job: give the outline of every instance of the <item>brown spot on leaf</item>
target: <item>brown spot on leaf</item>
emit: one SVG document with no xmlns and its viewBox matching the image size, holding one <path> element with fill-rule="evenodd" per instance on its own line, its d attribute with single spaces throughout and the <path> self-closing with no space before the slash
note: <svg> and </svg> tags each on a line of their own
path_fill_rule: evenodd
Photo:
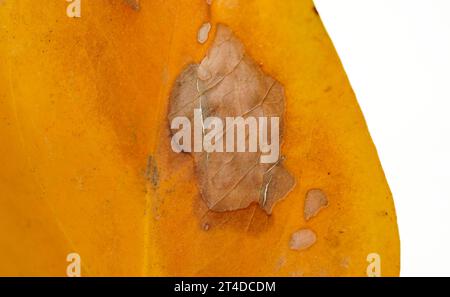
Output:
<svg viewBox="0 0 450 297">
<path fill-rule="evenodd" d="M 245 119 L 249 117 L 279 117 L 280 127 L 280 144 L 282 139 L 283 127 L 283 119 L 285 104 L 284 89 L 280 83 L 263 72 L 257 64 L 246 53 L 243 45 L 228 27 L 218 24 L 215 39 L 207 55 L 200 64 L 191 64 L 179 75 L 171 92 L 168 118 L 170 123 L 175 117 L 186 117 L 194 123 L 194 109 L 201 109 L 202 118 L 213 117 L 220 118 L 224 124 L 226 117 L 241 117 Z M 199 152 L 191 153 L 194 159 L 201 196 L 210 210 L 221 212 L 247 208 L 252 203 L 259 203 L 261 208 L 270 214 L 275 203 L 286 196 L 295 184 L 294 178 L 283 166 L 281 157 L 276 164 L 260 163 L 261 151 L 259 147 L 256 152 L 236 152 Z M 191 124 L 191 135 L 194 135 L 194 124 Z M 245 132 L 246 140 L 250 136 L 247 128 Z"/>
<path fill-rule="evenodd" d="M 207 23 L 204 23 L 200 28 L 198 32 L 197 39 L 197 41 L 201 44 L 205 43 L 207 41 L 209 33 L 211 29 L 211 25 L 208 21 Z"/>
<path fill-rule="evenodd" d="M 304 216 L 305 220 L 308 220 L 315 216 L 320 210 L 328 205 L 328 200 L 326 195 L 322 190 L 318 189 L 312 189 L 307 192 L 304 205 Z"/>
<path fill-rule="evenodd" d="M 295 250 L 304 250 L 310 247 L 315 243 L 317 239 L 316 235 L 312 230 L 308 229 L 300 229 L 292 234 L 291 237 L 289 244 L 290 249 Z"/>
<path fill-rule="evenodd" d="M 138 11 L 140 10 L 140 0 L 124 0 L 133 10 Z"/>
</svg>

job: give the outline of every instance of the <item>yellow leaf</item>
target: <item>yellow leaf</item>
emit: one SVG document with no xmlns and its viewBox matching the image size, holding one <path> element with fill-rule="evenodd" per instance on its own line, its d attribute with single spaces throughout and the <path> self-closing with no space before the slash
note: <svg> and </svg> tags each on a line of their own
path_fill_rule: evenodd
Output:
<svg viewBox="0 0 450 297">
<path fill-rule="evenodd" d="M 338 57 L 310 0 L 258 1 L 214 0 L 211 5 L 203 0 L 140 1 L 138 10 L 119 0 L 82 1 L 80 18 L 69 18 L 66 14 L 67 1 L 40 2 L 24 0 L 0 2 L 0 233 L 0 275 L 66 275 L 68 253 L 80 254 L 82 275 L 365 275 L 369 265 L 366 258 L 373 253 L 380 255 L 382 276 L 399 274 L 399 242 L 394 205 L 389 189 L 361 112 Z M 286 158 L 283 165 L 297 182 L 292 191 L 274 207 L 270 216 L 256 204 L 234 211 L 214 212 L 202 203 L 193 161 L 190 156 L 173 152 L 170 146 L 171 137 L 167 121 L 170 93 L 177 77 L 187 65 L 201 63 L 214 39 L 218 24 L 225 24 L 242 43 L 248 56 L 257 63 L 265 74 L 275 79 L 285 88 L 285 104 L 282 153 Z M 326 195 L 327 205 L 309 219 L 305 220 L 305 199 L 310 189 L 319 189 Z M 290 248 L 293 234 L 294 243 L 308 248 L 295 250 Z M 304 238 L 299 230 L 310 230 L 316 235 Z M 212 26 L 207 32 L 198 33 L 206 22 Z"/>
</svg>

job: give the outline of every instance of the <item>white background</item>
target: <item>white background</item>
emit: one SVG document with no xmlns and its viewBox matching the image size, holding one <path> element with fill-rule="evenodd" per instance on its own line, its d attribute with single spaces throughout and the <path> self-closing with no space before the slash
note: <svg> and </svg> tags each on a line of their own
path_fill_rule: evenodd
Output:
<svg viewBox="0 0 450 297">
<path fill-rule="evenodd" d="M 450 0 L 315 0 L 316 6 L 340 56 L 364 114 L 393 194 L 396 206 L 401 240 L 401 276 L 413 276 L 450 275 Z"/>
</svg>

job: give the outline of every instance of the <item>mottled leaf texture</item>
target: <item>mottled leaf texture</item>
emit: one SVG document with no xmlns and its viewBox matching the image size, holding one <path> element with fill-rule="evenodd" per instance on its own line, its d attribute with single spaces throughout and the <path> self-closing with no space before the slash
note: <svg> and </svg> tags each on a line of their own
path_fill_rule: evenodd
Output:
<svg viewBox="0 0 450 297">
<path fill-rule="evenodd" d="M 220 118 L 224 124 L 224 131 L 228 132 L 225 126 L 225 117 L 280 117 L 280 142 L 283 134 L 283 117 L 285 105 L 284 91 L 282 85 L 274 79 L 263 72 L 260 68 L 246 53 L 243 45 L 228 27 L 222 25 L 218 25 L 215 39 L 207 55 L 200 64 L 189 65 L 177 78 L 170 97 L 169 116 L 171 122 L 175 117 L 184 116 L 188 118 L 194 123 L 194 109 L 201 109 L 203 119 L 210 117 Z M 260 162 L 261 153 L 259 146 L 256 152 L 235 152 L 214 152 L 210 153 L 198 152 L 193 153 L 199 188 L 203 199 L 211 210 L 221 212 L 242 209 L 256 201 L 270 215 L 275 203 L 284 197 L 296 185 L 293 177 L 283 166 L 281 157 L 274 164 L 265 164 Z M 249 137 L 248 128 L 244 136 Z M 192 123 L 192 135 L 194 135 Z"/>
</svg>

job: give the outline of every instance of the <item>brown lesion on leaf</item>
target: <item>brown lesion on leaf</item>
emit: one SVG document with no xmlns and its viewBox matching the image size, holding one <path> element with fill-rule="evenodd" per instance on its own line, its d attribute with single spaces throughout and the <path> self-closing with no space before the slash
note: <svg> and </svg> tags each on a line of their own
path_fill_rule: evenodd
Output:
<svg viewBox="0 0 450 297">
<path fill-rule="evenodd" d="M 124 0 L 124 2 L 130 6 L 133 10 L 138 11 L 140 10 L 140 0 Z"/>
<path fill-rule="evenodd" d="M 310 230 L 312 229 L 304 228 L 306 229 L 301 229 L 293 233 L 291 236 L 289 244 L 290 249 L 298 251 L 305 250 L 314 245 L 317 240 L 317 237 L 314 231 Z"/>
<path fill-rule="evenodd" d="M 280 117 L 280 144 L 283 134 L 283 120 L 285 105 L 285 99 L 283 86 L 273 78 L 265 74 L 256 62 L 246 53 L 243 45 L 228 27 L 218 24 L 215 39 L 205 58 L 198 64 L 192 64 L 186 67 L 178 77 L 173 87 L 170 98 L 168 119 L 170 123 L 175 117 L 185 116 L 194 123 L 194 109 L 201 108 L 203 118 L 214 116 L 222 119 L 224 124 L 226 117 Z M 210 153 L 202 152 L 191 153 L 194 159 L 198 184 L 201 196 L 209 209 L 218 212 L 233 211 L 246 208 L 253 203 L 257 203 L 266 213 L 270 214 L 276 202 L 284 198 L 295 185 L 295 179 L 284 167 L 282 158 L 275 164 L 259 162 L 262 153 L 259 149 L 255 152 L 214 152 Z"/>
<path fill-rule="evenodd" d="M 197 36 L 197 40 L 200 44 L 204 44 L 208 39 L 211 28 L 211 24 L 209 22 L 205 22 L 207 23 L 201 24 L 203 25 L 199 28 Z"/>
<path fill-rule="evenodd" d="M 320 189 L 312 189 L 307 192 L 305 199 L 304 208 L 304 216 L 305 220 L 309 220 L 313 217 L 316 216 L 321 209 L 328 206 L 328 199 L 325 193 Z"/>
</svg>

